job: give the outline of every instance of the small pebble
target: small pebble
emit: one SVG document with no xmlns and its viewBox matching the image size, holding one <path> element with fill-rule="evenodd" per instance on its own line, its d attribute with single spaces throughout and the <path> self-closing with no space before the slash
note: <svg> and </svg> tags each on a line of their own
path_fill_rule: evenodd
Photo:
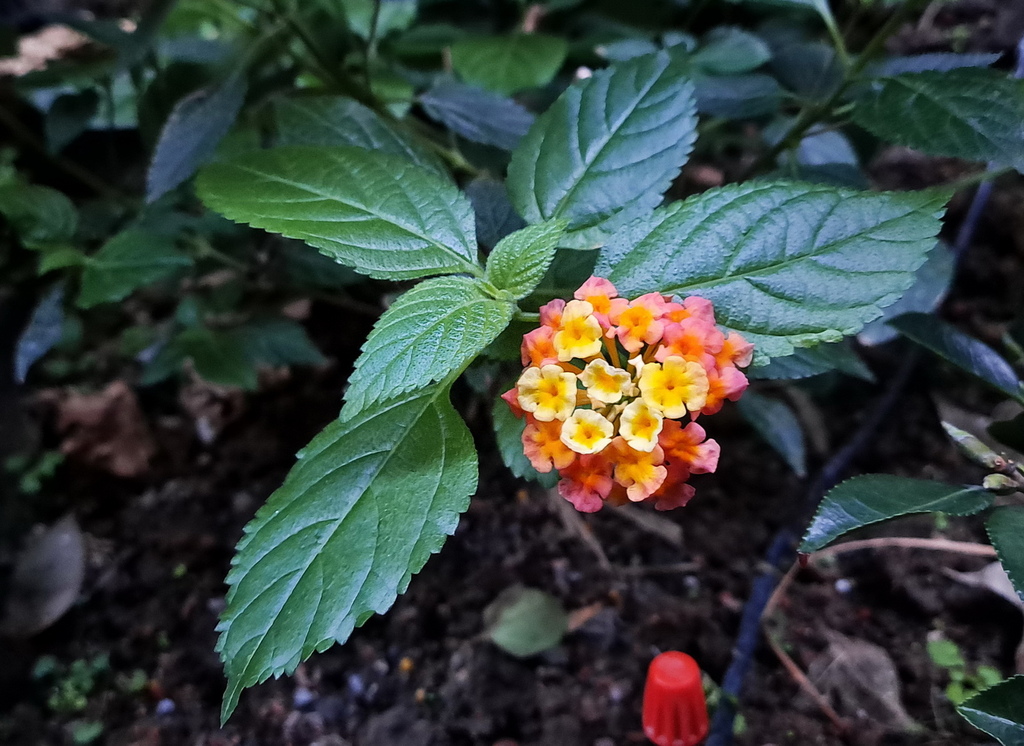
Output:
<svg viewBox="0 0 1024 746">
<path fill-rule="evenodd" d="M 365 686 L 361 677 L 357 674 L 351 674 L 347 680 L 347 686 L 351 694 L 357 697 L 362 695 L 365 691 Z"/>
<path fill-rule="evenodd" d="M 176 708 L 174 701 L 168 698 L 164 698 L 157 703 L 155 710 L 156 715 L 161 716 L 171 715 L 175 712 Z"/>
<path fill-rule="evenodd" d="M 295 689 L 293 696 L 293 707 L 296 709 L 303 709 L 311 705 L 315 700 L 315 695 L 308 688 L 299 686 Z"/>
</svg>

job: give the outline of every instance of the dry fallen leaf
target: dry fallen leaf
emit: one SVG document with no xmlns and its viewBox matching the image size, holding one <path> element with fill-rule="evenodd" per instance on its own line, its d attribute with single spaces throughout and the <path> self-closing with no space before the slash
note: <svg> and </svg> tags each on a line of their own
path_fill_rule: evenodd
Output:
<svg viewBox="0 0 1024 746">
<path fill-rule="evenodd" d="M 58 620 L 76 601 L 83 582 L 85 555 L 83 536 L 73 516 L 68 515 L 49 528 L 38 527 L 28 540 L 16 560 L 0 630 L 6 634 L 17 637 L 28 637 L 46 628 Z"/>
<path fill-rule="evenodd" d="M 828 697 L 839 712 L 856 719 L 869 719 L 874 723 L 892 731 L 913 731 L 920 728 L 902 706 L 900 681 L 894 664 L 888 653 L 883 648 L 865 641 L 847 637 L 830 629 L 826 634 L 829 644 L 827 650 L 809 666 L 808 675 L 817 687 Z"/>
<path fill-rule="evenodd" d="M 100 392 L 93 394 L 81 394 L 73 393 L 58 401 L 57 429 L 64 438 L 60 451 L 70 458 L 120 477 L 130 478 L 144 475 L 149 469 L 151 460 L 156 454 L 157 448 L 133 391 L 122 381 L 115 381 Z"/>
</svg>

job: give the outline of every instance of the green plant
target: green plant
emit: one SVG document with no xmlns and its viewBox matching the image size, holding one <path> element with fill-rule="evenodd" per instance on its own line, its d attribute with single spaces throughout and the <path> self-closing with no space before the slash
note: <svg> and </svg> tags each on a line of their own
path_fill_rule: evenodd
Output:
<svg viewBox="0 0 1024 746">
<path fill-rule="evenodd" d="M 322 359 L 300 327 L 279 313 L 289 298 L 313 294 L 352 309 L 370 279 L 402 283 L 403 294 L 382 314 L 362 349 L 339 416 L 300 453 L 296 466 L 247 528 L 234 562 L 218 647 L 229 679 L 222 716 L 228 718 L 244 688 L 291 670 L 311 654 L 343 641 L 374 613 L 384 613 L 455 527 L 478 483 L 476 446 L 449 396 L 458 377 L 485 363 L 514 378 L 523 335 L 547 319 L 593 275 L 612 282 L 629 308 L 705 302 L 705 338 L 688 371 L 704 387 L 668 420 L 707 416 L 707 394 L 728 368 L 733 385 L 716 399 L 736 399 L 746 385 L 738 349 L 752 342 L 751 379 L 791 380 L 834 371 L 871 378 L 848 341 L 880 318 L 933 309 L 952 277 L 952 263 L 937 238 L 946 204 L 954 192 L 1024 165 L 1024 84 L 991 67 L 993 56 L 942 54 L 895 58 L 884 54 L 886 40 L 924 5 L 918 1 L 855 3 L 839 18 L 825 0 L 750 1 L 658 9 L 656 29 L 644 18 L 651 5 L 595 11 L 586 24 L 574 24 L 574 2 L 516 6 L 515 17 L 485 15 L 468 31 L 453 7 L 364 0 L 224 2 L 158 3 L 134 34 L 84 27 L 113 52 L 81 75 L 72 99 L 44 108 L 48 142 L 25 142 L 58 153 L 73 119 L 88 128 L 90 102 L 104 92 L 109 117 L 126 114 L 151 150 L 144 206 L 57 156 L 54 162 L 99 198 L 89 209 L 9 168 L 3 171 L 0 206 L 17 244 L 2 259 L 12 277 L 60 277 L 70 299 L 39 306 L 23 370 L 53 346 L 55 307 L 87 320 L 134 293 L 152 294 L 163 313 L 142 328 L 121 318 L 122 347 L 140 358 L 142 384 L 166 380 L 186 363 L 211 382 L 253 389 L 258 366 L 314 363 Z M 809 551 L 876 519 L 927 508 L 961 516 L 992 505 L 992 491 L 865 476 L 832 492 L 803 546 Z M 946 187 L 910 192 L 872 192 L 862 162 L 884 142 L 994 165 Z M 742 412 L 799 473 L 807 467 L 796 418 L 782 399 L 746 397 Z M 598 335 L 596 352 L 555 361 L 582 371 L 597 353 L 622 371 L 635 351 L 645 366 L 663 364 L 654 331 L 641 341 Z M 561 471 L 519 448 L 528 426 L 497 406 L 496 433 L 505 461 L 520 476 L 538 478 L 537 465 Z M 717 164 L 732 154 L 724 185 L 679 200 L 679 175 L 692 156 Z M 654 497 L 646 478 L 611 474 L 577 502 L 597 510 L 606 500 Z M 635 365 L 618 400 L 580 406 L 624 437 L 618 405 L 645 400 L 642 364 Z M 1016 508 L 998 507 L 993 538 L 1017 582 L 1024 549 L 1008 538 L 1019 526 Z M 154 44 L 163 21 L 163 41 L 210 41 L 202 61 Z M 689 464 L 676 470 L 675 505 L 691 497 Z M 666 479 L 660 458 L 633 456 L 657 478 Z M 24 82 L 36 94 L 53 86 L 53 74 Z M 1003 371 L 996 377 L 1005 394 L 1022 396 Z M 247 233 L 213 213 L 275 236 Z M 660 447 L 656 432 L 641 443 L 653 455 Z M 582 484 L 593 461 L 576 460 Z M 737 354 L 716 359 L 730 338 Z M 700 470 L 714 468 L 707 451 Z"/>
<path fill-rule="evenodd" d="M 69 665 L 62 664 L 51 656 L 42 656 L 37 660 L 33 670 L 33 676 L 36 680 L 49 683 L 49 692 L 47 698 L 47 706 L 54 713 L 60 715 L 72 715 L 83 711 L 87 707 L 89 695 L 93 694 L 99 679 L 109 673 L 109 659 L 104 653 L 89 659 L 76 659 Z"/>
<path fill-rule="evenodd" d="M 927 648 L 929 656 L 933 664 L 944 671 L 949 681 L 944 690 L 947 698 L 954 706 L 959 706 L 966 700 L 981 692 L 994 686 L 1002 680 L 1002 674 L 994 667 L 982 665 L 970 670 L 959 647 L 947 638 L 939 637 L 928 641 Z"/>
</svg>

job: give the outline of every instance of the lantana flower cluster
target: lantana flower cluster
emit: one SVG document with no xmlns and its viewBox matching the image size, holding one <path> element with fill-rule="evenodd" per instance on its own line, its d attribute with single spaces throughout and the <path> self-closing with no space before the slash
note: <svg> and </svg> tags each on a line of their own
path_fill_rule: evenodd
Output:
<svg viewBox="0 0 1024 746">
<path fill-rule="evenodd" d="M 593 276 L 575 292 L 573 301 L 553 300 L 540 309 L 541 326 L 525 335 L 522 346 L 523 372 L 514 388 L 502 395 L 517 416 L 527 419 L 522 438 L 525 454 L 539 473 L 559 472 L 559 492 L 581 512 L 596 512 L 606 503 L 651 502 L 661 511 L 685 505 L 694 494 L 689 475 L 714 472 L 721 449 L 697 421 L 699 416 L 717 414 L 726 400 L 737 401 L 749 383 L 740 369 L 751 363 L 753 346 L 733 331 L 726 335 L 716 327 L 712 302 L 692 295 L 680 303 L 654 292 L 629 300 L 619 297 L 611 281 Z"/>
</svg>

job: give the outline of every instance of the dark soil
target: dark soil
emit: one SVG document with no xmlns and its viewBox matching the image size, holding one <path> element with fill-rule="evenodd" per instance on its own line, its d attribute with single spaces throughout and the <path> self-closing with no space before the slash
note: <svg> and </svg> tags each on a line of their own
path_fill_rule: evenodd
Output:
<svg viewBox="0 0 1024 746">
<path fill-rule="evenodd" d="M 72 744 L 73 722 L 95 721 L 104 727 L 96 744 L 180 746 L 274 745 L 365 746 L 610 746 L 644 742 L 639 717 L 645 666 L 657 652 L 673 648 L 693 654 L 713 681 L 720 681 L 731 658 L 742 607 L 774 532 L 796 512 L 806 488 L 729 408 L 707 425 L 724 449 L 718 474 L 697 478 L 698 496 L 687 508 L 657 517 L 682 528 L 681 546 L 610 509 L 567 521 L 556 497 L 513 479 L 494 457 L 486 406 L 464 390 L 457 397 L 482 450 L 480 490 L 456 532 L 386 616 L 373 618 L 345 644 L 313 657 L 291 677 L 249 689 L 226 727 L 217 723 L 224 680 L 214 648 L 230 558 L 243 526 L 283 478 L 297 450 L 338 412 L 345 374 L 372 321 L 314 305 L 310 333 L 336 363 L 323 371 L 301 371 L 265 386 L 208 446 L 196 439 L 194 419 L 178 405 L 176 392 L 160 389 L 143 395 L 143 407 L 161 451 L 147 476 L 126 481 L 69 461 L 44 491 L 50 515 L 72 512 L 87 536 L 87 579 L 79 601 L 56 625 L 27 640 L 0 639 L 0 745 Z M 1022 625 L 1020 613 L 997 596 L 953 583 L 942 569 L 977 570 L 986 560 L 917 550 L 887 549 L 851 553 L 833 567 L 815 566 L 799 573 L 771 621 L 802 670 L 823 666 L 834 634 L 880 646 L 898 674 L 900 691 L 882 692 L 882 699 L 899 699 L 920 732 L 889 728 L 871 701 L 834 703 L 850 727 L 841 732 L 806 695 L 769 649 L 762 645 L 745 691 L 737 743 L 746 746 L 831 744 L 960 746 L 987 742 L 959 720 L 943 693 L 947 675 L 930 662 L 924 646 L 936 629 L 959 645 L 971 667 L 986 664 L 1011 674 Z M 962 266 L 945 314 L 967 331 L 994 343 L 1024 304 L 1024 191 L 1010 183 L 998 193 Z M 927 357 L 901 401 L 849 473 L 882 472 L 954 481 L 977 481 L 981 473 L 963 462 L 941 433 L 927 384 L 939 381 L 967 406 L 987 415 L 996 402 Z M 513 659 L 482 638 L 482 611 L 503 589 L 518 583 L 549 590 L 585 621 L 557 648 L 528 660 Z M 829 378 L 804 386 L 817 433 L 834 451 L 855 429 L 882 386 Z M 967 49 L 1004 48 L 1015 13 L 978 0 L 973 17 L 945 16 L 897 41 L 908 53 L 949 47 L 949 30 L 968 23 Z M 53 680 L 32 677 L 33 665 L 45 654 L 64 664 L 110 655 L 79 713 L 57 713 L 47 702 Z M 886 526 L 872 535 L 914 535 L 985 541 L 976 521 L 955 520 L 941 532 L 932 519 L 913 519 Z M 876 175 L 882 183 L 935 182 L 935 161 L 901 162 L 891 171 L 892 157 L 877 164 Z M 899 346 L 868 355 L 884 383 L 904 352 Z M 27 401 L 45 440 L 54 440 L 51 408 Z M 13 394 L 1 390 L 0 431 L 14 421 Z M 951 228 L 967 208 L 962 198 L 951 207 Z M 143 672 L 138 686 L 124 685 L 134 670 Z"/>
</svg>

